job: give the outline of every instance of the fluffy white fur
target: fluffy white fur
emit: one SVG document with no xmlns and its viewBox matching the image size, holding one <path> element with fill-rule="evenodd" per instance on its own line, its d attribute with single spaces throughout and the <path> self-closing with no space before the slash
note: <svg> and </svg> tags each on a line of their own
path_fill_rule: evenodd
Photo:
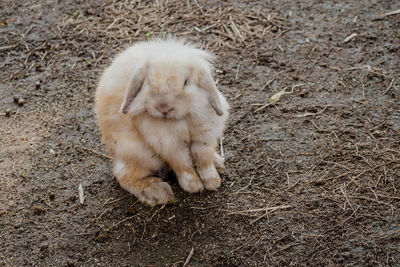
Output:
<svg viewBox="0 0 400 267">
<path fill-rule="evenodd" d="M 123 188 L 134 194 L 142 201 L 150 205 L 167 203 L 173 196 L 170 186 L 157 178 L 150 175 L 167 164 L 174 170 L 183 189 L 190 192 L 197 192 L 203 189 L 201 181 L 205 183 L 204 179 L 217 179 L 209 189 L 214 190 L 219 186 L 220 181 L 213 162 L 223 165 L 220 158 L 214 151 L 218 140 L 222 135 L 228 115 L 229 106 L 225 98 L 217 89 L 211 75 L 213 55 L 177 40 L 157 40 L 153 41 L 137 43 L 117 56 L 111 65 L 106 69 L 101 78 L 96 93 L 96 105 L 95 109 L 104 142 L 114 162 L 114 172 Z M 197 167 L 200 177 L 194 169 L 193 160 Z M 196 153 L 190 150 L 196 147 Z"/>
</svg>

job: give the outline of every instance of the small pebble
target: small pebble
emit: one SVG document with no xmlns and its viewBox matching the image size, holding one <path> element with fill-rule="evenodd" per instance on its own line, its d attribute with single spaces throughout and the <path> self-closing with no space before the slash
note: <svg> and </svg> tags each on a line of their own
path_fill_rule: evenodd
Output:
<svg viewBox="0 0 400 267">
<path fill-rule="evenodd" d="M 25 104 L 25 102 L 26 102 L 24 98 L 20 96 L 14 96 L 14 102 L 21 106 Z"/>
<path fill-rule="evenodd" d="M 5 116 L 8 117 L 9 117 L 13 114 L 16 113 L 10 109 L 7 109 L 5 112 Z"/>
<path fill-rule="evenodd" d="M 34 214 L 37 215 L 42 214 L 46 212 L 46 209 L 41 206 L 35 206 L 34 209 Z"/>
<path fill-rule="evenodd" d="M 40 81 L 36 81 L 35 84 L 35 88 L 38 89 L 41 87 L 41 82 Z"/>
<path fill-rule="evenodd" d="M 43 251 L 47 249 L 48 248 L 48 244 L 43 244 L 40 246 L 40 250 Z"/>
<path fill-rule="evenodd" d="M 302 91 L 298 93 L 298 97 L 299 96 L 303 98 L 305 97 L 310 93 L 308 91 Z"/>
</svg>

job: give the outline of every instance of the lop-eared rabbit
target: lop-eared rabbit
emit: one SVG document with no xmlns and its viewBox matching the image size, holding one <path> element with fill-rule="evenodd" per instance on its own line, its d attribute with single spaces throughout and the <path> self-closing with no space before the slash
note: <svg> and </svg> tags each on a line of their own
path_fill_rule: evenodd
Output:
<svg viewBox="0 0 400 267">
<path fill-rule="evenodd" d="M 169 183 L 163 181 L 159 171 L 170 167 L 175 173 L 181 188 L 188 192 L 199 192 L 204 189 L 215 190 L 220 186 L 221 180 L 216 168 L 223 168 L 223 160 L 216 152 L 217 141 L 222 135 L 228 115 L 229 106 L 225 98 L 218 90 L 212 77 L 212 65 L 213 55 L 205 51 L 184 43 L 182 40 L 157 40 L 137 43 L 119 54 L 103 74 L 97 87 L 95 111 L 104 142 L 113 162 L 113 172 L 121 186 L 134 195 L 142 202 L 149 205 L 165 204 L 175 199 Z"/>
</svg>

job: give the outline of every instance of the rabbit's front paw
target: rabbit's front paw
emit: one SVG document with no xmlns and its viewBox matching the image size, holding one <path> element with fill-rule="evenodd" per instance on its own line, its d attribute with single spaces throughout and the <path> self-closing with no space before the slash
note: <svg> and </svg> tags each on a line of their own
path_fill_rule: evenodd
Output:
<svg viewBox="0 0 400 267">
<path fill-rule="evenodd" d="M 184 172 L 180 174 L 178 174 L 178 181 L 182 189 L 183 189 L 188 192 L 193 193 L 200 192 L 204 190 L 204 186 L 202 182 L 196 173 L 194 171 L 192 172 Z"/>
<path fill-rule="evenodd" d="M 203 181 L 204 187 L 208 190 L 215 190 L 220 187 L 221 183 L 221 180 L 219 175 L 215 167 L 213 166 L 208 166 L 210 167 L 203 168 L 199 168 L 198 171 L 199 174 L 202 181 Z"/>
</svg>

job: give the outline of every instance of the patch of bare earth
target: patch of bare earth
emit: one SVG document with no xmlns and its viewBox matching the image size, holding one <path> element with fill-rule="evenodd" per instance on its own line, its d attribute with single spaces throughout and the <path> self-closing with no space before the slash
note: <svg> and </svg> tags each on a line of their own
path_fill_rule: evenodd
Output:
<svg viewBox="0 0 400 267">
<path fill-rule="evenodd" d="M 0 264 L 7 266 L 31 265 L 182 266 L 187 261 L 191 266 L 383 265 L 394 266 L 400 264 L 399 190 L 400 160 L 400 14 L 392 12 L 400 9 L 399 1 L 288 1 L 76 1 L 7 1 L 0 2 L 0 146 Z M 170 181 L 179 201 L 173 205 L 151 208 L 142 205 L 120 187 L 112 176 L 110 163 L 101 144 L 93 113 L 93 96 L 98 76 L 115 54 L 134 42 L 170 34 L 184 38 L 218 55 L 216 77 L 220 89 L 227 97 L 233 109 L 225 136 L 226 169 L 220 191 L 190 195 L 183 192 L 174 180 Z M 84 204 L 79 204 L 78 189 L 81 183 L 85 196 Z M 14 103 L 13 96 L 22 96 L 27 100 L 23 106 Z M 269 98 L 285 89 L 285 93 L 275 102 Z"/>
</svg>

